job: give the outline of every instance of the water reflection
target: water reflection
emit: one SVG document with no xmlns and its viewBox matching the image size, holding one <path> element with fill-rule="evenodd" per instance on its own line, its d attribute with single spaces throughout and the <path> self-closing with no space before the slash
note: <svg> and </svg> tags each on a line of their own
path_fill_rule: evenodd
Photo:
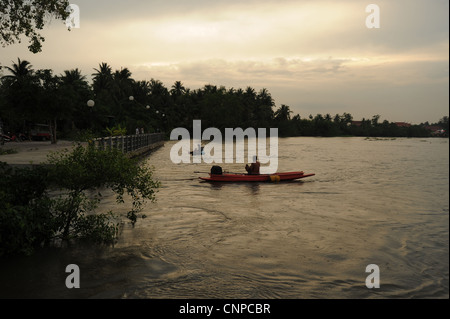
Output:
<svg viewBox="0 0 450 319">
<path fill-rule="evenodd" d="M 199 183 L 201 183 L 206 185 L 212 189 L 210 190 L 215 190 L 220 191 L 227 187 L 235 189 L 238 189 L 243 195 L 248 196 L 252 196 L 259 195 L 260 188 L 262 183 L 258 183 L 248 182 L 238 184 L 230 182 L 213 182 L 213 183 L 205 181 L 203 181 Z"/>
</svg>

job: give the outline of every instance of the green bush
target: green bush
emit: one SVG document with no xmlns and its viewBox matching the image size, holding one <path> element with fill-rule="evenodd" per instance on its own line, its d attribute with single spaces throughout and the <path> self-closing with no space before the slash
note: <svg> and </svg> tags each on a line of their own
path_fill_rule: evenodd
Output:
<svg viewBox="0 0 450 319">
<path fill-rule="evenodd" d="M 56 241 L 64 241 L 85 240 L 97 243 L 112 243 L 117 239 L 120 221 L 113 213 L 99 214 L 95 212 L 102 199 L 101 191 L 108 190 L 115 191 L 117 203 L 125 203 L 125 198 L 130 198 L 132 202 L 131 209 L 126 213 L 133 226 L 137 220 L 137 215 L 146 201 L 156 201 L 155 193 L 160 183 L 153 180 L 151 169 L 132 160 L 119 151 L 113 150 L 99 150 L 79 145 L 72 150 L 53 153 L 45 164 L 33 169 L 12 169 L 5 164 L 0 165 L 0 172 L 2 176 L 0 183 L 0 255 L 14 253 L 31 253 L 34 248 Z"/>
<path fill-rule="evenodd" d="M 17 169 L 14 171 L 4 163 L 0 163 L 0 174 L 2 177 L 0 180 L 0 255 L 14 253 L 29 253 L 37 246 L 42 243 L 47 243 L 55 232 L 53 217 L 48 213 L 51 211 L 52 201 L 46 192 L 47 184 L 46 172 L 43 168 L 29 169 Z"/>
</svg>

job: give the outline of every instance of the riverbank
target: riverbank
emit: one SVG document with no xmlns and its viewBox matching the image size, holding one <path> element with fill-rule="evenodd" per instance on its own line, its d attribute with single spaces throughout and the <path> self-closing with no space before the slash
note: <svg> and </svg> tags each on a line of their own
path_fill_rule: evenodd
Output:
<svg viewBox="0 0 450 319">
<path fill-rule="evenodd" d="M 36 141 L 14 142 L 5 143 L 4 145 L 0 146 L 0 157 L 0 162 L 5 162 L 14 167 L 23 166 L 31 167 L 35 165 L 39 165 L 47 161 L 48 155 L 52 153 L 65 150 L 70 150 L 81 142 L 68 141 L 66 140 L 61 140 L 56 144 L 52 144 L 48 141 Z M 146 154 L 164 145 L 164 140 L 160 140 L 152 143 L 143 145 L 139 148 L 133 151 L 127 153 L 129 157 L 134 157 Z M 80 145 L 86 146 L 88 142 L 84 142 Z"/>
<path fill-rule="evenodd" d="M 71 141 L 60 140 L 57 144 L 52 144 L 48 141 L 36 141 L 14 142 L 5 143 L 4 145 L 0 146 L 0 149 L 5 152 L 7 151 L 11 154 L 0 155 L 0 162 L 5 162 L 10 165 L 15 166 L 29 166 L 38 165 L 44 163 L 50 153 L 67 149 L 69 150 L 79 143 Z M 86 142 L 81 144 L 87 144 Z"/>
</svg>

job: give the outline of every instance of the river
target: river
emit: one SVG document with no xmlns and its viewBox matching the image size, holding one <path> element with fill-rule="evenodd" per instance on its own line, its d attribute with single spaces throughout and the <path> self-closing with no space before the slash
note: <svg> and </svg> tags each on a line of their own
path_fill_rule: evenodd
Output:
<svg viewBox="0 0 450 319">
<path fill-rule="evenodd" d="M 278 171 L 301 171 L 317 174 L 299 181 L 280 183 L 213 184 L 199 181 L 197 171 L 209 171 L 211 164 L 173 164 L 170 159 L 170 150 L 174 142 L 168 142 L 144 160 L 154 166 L 155 177 L 163 183 L 157 194 L 157 202 L 148 204 L 135 226 L 125 223 L 119 242 L 113 248 L 83 247 L 67 249 L 44 249 L 29 257 L 13 257 L 0 261 L 0 298 L 278 298 L 289 299 L 324 298 L 449 298 L 449 139 L 425 138 L 368 139 L 356 137 L 328 138 L 299 137 L 279 139 Z M 65 268 L 70 263 L 80 267 L 80 289 L 67 289 Z M 366 267 L 371 264 L 378 265 L 380 287 L 369 289 L 366 285 Z M 226 170 L 244 172 L 243 164 L 219 164 Z M 106 197 L 103 209 L 115 209 L 114 199 Z"/>
</svg>

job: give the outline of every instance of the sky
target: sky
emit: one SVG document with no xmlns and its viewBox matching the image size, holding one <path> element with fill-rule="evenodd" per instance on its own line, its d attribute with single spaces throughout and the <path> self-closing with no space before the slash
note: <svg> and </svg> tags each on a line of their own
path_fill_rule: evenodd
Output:
<svg viewBox="0 0 450 319">
<path fill-rule="evenodd" d="M 19 58 L 30 61 L 34 69 L 49 68 L 59 75 L 66 70 L 78 68 L 89 79 L 101 62 L 107 62 L 115 71 L 127 67 L 135 80 L 161 80 L 169 90 L 176 80 L 192 90 L 201 88 L 206 84 L 244 89 L 249 86 L 258 91 L 265 88 L 271 93 L 277 108 L 284 104 L 289 106 L 293 113 L 305 118 L 310 115 L 351 113 L 355 121 L 379 115 L 381 120 L 418 124 L 427 121 L 434 123 L 449 113 L 449 0 L 295 0 L 156 0 L 152 1 L 72 0 L 80 8 L 80 26 L 69 31 L 63 21 L 51 20 L 41 33 L 45 38 L 42 52 L 35 54 L 28 52 L 26 40 L 0 49 L 0 65 L 9 66 Z M 366 19 L 375 12 L 365 12 L 368 4 L 376 4 L 379 9 L 379 28 L 367 28 Z"/>
</svg>

